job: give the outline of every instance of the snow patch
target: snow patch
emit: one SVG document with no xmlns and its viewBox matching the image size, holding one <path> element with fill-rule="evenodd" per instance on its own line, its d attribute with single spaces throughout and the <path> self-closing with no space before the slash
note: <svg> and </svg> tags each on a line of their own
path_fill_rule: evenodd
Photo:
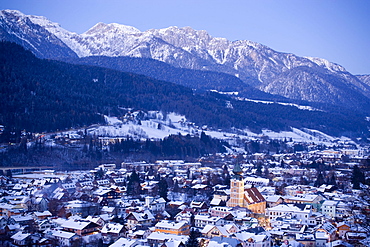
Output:
<svg viewBox="0 0 370 247">
<path fill-rule="evenodd" d="M 112 117 L 104 116 L 105 120 L 108 125 L 113 125 L 122 124 L 123 122 L 116 117 Z"/>
<path fill-rule="evenodd" d="M 270 104 L 278 104 L 288 106 L 292 106 L 296 107 L 301 110 L 316 111 L 323 111 L 318 109 L 317 109 L 310 106 L 307 106 L 295 104 L 291 103 L 277 102 L 270 101 L 256 100 L 245 98 L 238 97 L 237 99 L 241 101 L 248 101 L 257 103 Z"/>
</svg>

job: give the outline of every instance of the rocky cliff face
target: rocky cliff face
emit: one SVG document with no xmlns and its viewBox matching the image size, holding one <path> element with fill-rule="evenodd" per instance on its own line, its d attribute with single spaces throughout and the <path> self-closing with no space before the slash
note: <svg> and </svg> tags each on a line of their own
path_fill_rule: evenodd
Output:
<svg viewBox="0 0 370 247">
<path fill-rule="evenodd" d="M 55 29 L 63 30 L 58 24 L 52 23 L 45 18 L 44 17 L 30 16 L 25 15 L 18 11 L 12 10 L 0 11 L 0 39 L 17 43 L 30 50 L 36 55 L 41 58 L 66 57 L 77 57 L 76 53 L 64 42 L 60 39 L 52 32 L 49 31 L 45 26 L 49 25 L 56 26 Z M 70 32 L 64 30 L 66 34 Z"/>
<path fill-rule="evenodd" d="M 361 81 L 367 85 L 369 85 L 370 87 L 370 75 L 357 75 L 356 77 Z"/>
</svg>

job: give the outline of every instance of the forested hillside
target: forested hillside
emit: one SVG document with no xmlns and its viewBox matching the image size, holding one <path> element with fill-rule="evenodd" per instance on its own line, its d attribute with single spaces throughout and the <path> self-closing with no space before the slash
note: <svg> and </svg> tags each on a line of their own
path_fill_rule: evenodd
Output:
<svg viewBox="0 0 370 247">
<path fill-rule="evenodd" d="M 206 125 L 216 128 L 248 128 L 253 131 L 257 132 L 264 128 L 275 130 L 289 129 L 291 127 L 303 127 L 321 130 L 328 134 L 337 135 L 352 133 L 360 133 L 366 130 L 368 124 L 364 116 L 351 112 L 340 112 L 332 113 L 321 111 L 312 111 L 300 110 L 295 107 L 276 104 L 265 104 L 252 102 L 236 101 L 227 96 L 209 92 L 198 94 L 189 88 L 179 85 L 149 78 L 145 76 L 97 67 L 70 64 L 56 61 L 38 59 L 32 53 L 13 43 L 3 42 L 0 46 L 0 90 L 0 124 L 5 126 L 6 131 L 15 131 L 24 130 L 33 132 L 50 131 L 88 125 L 95 123 L 103 123 L 102 114 L 120 115 L 120 107 L 128 107 L 145 110 L 160 110 L 164 112 L 174 112 L 184 115 L 199 126 Z"/>
<path fill-rule="evenodd" d="M 124 72 L 128 72 L 145 75 L 155 79 L 171 82 L 201 91 L 214 90 L 225 92 L 237 92 L 242 96 L 255 99 L 284 100 L 289 100 L 279 96 L 266 93 L 259 90 L 247 84 L 236 77 L 228 74 L 209 71 L 205 71 L 177 68 L 163 62 L 148 58 L 122 57 L 90 56 L 92 57 L 74 58 L 62 58 L 61 60 L 69 63 L 80 64 L 103 67 L 118 70 Z M 252 77 L 250 84 L 255 84 Z"/>
</svg>

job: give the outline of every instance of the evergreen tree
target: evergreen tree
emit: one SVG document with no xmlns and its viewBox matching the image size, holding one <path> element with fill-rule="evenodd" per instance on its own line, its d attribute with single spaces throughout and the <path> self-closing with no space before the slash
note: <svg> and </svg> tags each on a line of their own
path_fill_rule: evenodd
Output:
<svg viewBox="0 0 370 247">
<path fill-rule="evenodd" d="M 328 182 L 329 186 L 330 185 L 338 186 L 337 185 L 335 174 L 333 171 L 329 177 Z"/>
<path fill-rule="evenodd" d="M 226 176 L 224 180 L 224 183 L 222 184 L 229 186 L 230 186 L 231 178 L 230 174 L 228 174 L 230 173 L 226 174 Z"/>
<path fill-rule="evenodd" d="M 264 173 L 264 177 L 269 179 L 270 177 L 270 172 L 268 168 L 266 167 L 265 166 Z"/>
<path fill-rule="evenodd" d="M 12 178 L 12 173 L 11 169 L 9 169 L 6 171 L 6 175 L 8 178 Z"/>
<path fill-rule="evenodd" d="M 104 175 L 104 172 L 101 167 L 100 168 L 95 174 L 95 178 L 98 179 L 102 179 Z"/>
<path fill-rule="evenodd" d="M 197 238 L 199 235 L 196 231 L 192 229 L 190 232 L 189 238 L 188 239 L 185 244 L 186 247 L 199 247 L 199 240 L 198 242 Z"/>
<path fill-rule="evenodd" d="M 167 202 L 168 200 L 167 196 L 168 190 L 168 185 L 166 180 L 162 178 L 161 179 L 158 184 L 159 193 L 160 197 L 164 198 Z"/>
<path fill-rule="evenodd" d="M 140 194 L 141 190 L 140 185 L 140 179 L 138 175 L 135 170 L 131 173 L 131 174 L 128 181 L 127 186 L 127 194 L 130 195 L 136 195 L 136 196 Z"/>
<path fill-rule="evenodd" d="M 325 184 L 325 180 L 323 175 L 321 171 L 319 171 L 319 173 L 317 177 L 317 179 L 314 184 L 315 187 L 319 187 L 323 184 Z"/>
<path fill-rule="evenodd" d="M 175 193 L 179 192 L 179 189 L 178 182 L 179 181 L 175 180 L 174 185 L 172 191 Z"/>
<path fill-rule="evenodd" d="M 262 163 L 258 163 L 257 165 L 256 174 L 258 176 L 262 176 Z"/>
<path fill-rule="evenodd" d="M 364 174 L 356 164 L 353 169 L 352 175 L 352 179 L 353 189 L 360 189 L 360 185 L 361 183 L 365 183 L 365 176 Z"/>
</svg>

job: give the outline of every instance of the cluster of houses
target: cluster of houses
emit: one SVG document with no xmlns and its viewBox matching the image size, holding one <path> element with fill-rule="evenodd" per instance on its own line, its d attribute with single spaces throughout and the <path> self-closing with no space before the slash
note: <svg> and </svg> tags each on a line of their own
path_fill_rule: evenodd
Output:
<svg viewBox="0 0 370 247">
<path fill-rule="evenodd" d="M 201 247 L 230 246 L 261 247 L 284 246 L 331 246 L 336 247 L 369 246 L 369 232 L 370 200 L 364 200 L 369 189 L 364 185 L 362 189 L 351 189 L 347 168 L 336 169 L 336 177 L 349 185 L 339 190 L 339 186 L 324 184 L 314 188 L 312 180 L 318 175 L 315 169 L 303 168 L 285 157 L 284 162 L 275 159 L 274 166 L 269 166 L 269 173 L 264 178 L 256 175 L 256 167 L 250 163 L 224 161 L 223 166 L 206 166 L 200 163 L 186 163 L 182 161 L 159 161 L 153 164 L 144 163 L 123 164 L 119 170 L 113 164 L 105 164 L 92 171 L 74 171 L 64 172 L 49 170 L 17 175 L 0 177 L 0 246 L 108 246 L 115 247 L 154 246 L 169 247 L 186 246 L 189 236 L 195 235 Z M 140 175 L 140 195 L 128 195 L 127 190 L 128 180 L 133 170 Z M 158 178 L 166 178 L 168 185 L 167 199 L 159 196 L 159 182 Z M 302 176 L 312 183 L 300 184 Z M 216 175 L 225 179 L 211 180 Z"/>
</svg>

